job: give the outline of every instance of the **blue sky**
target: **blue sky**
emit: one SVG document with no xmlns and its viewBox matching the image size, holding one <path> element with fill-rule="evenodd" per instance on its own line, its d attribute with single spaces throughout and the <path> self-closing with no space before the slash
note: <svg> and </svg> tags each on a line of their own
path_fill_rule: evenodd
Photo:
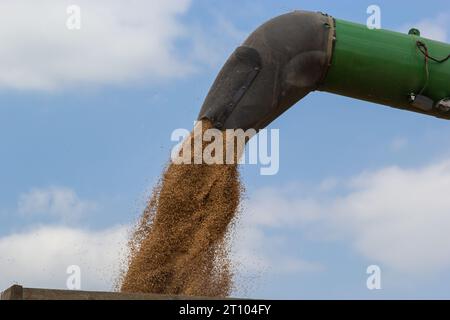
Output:
<svg viewBox="0 0 450 320">
<path fill-rule="evenodd" d="M 15 282 L 30 286 L 65 288 L 66 267 L 71 264 L 82 265 L 84 289 L 109 290 L 118 259 L 118 246 L 123 243 L 127 228 L 139 215 L 151 187 L 157 180 L 174 144 L 169 137 L 175 128 L 191 128 L 208 89 L 226 58 L 254 28 L 271 17 L 296 9 L 326 12 L 338 18 L 365 24 L 368 5 L 377 4 L 381 8 L 383 28 L 403 31 L 416 25 L 431 37 L 449 42 L 450 4 L 446 1 L 409 2 L 403 1 L 209 1 L 205 0 L 131 1 L 126 6 L 117 1 L 45 1 L 31 5 L 25 1 L 2 0 L 0 4 L 0 41 L 4 47 L 0 54 L 0 290 Z M 450 239 L 448 235 L 450 207 L 446 187 L 450 186 L 450 127 L 449 122 L 324 93 L 312 93 L 269 126 L 280 130 L 280 170 L 276 176 L 260 176 L 258 167 L 246 165 L 241 168 L 247 196 L 233 248 L 238 261 L 244 261 L 238 275 L 241 284 L 235 295 L 268 298 L 449 298 Z M 68 31 L 65 26 L 67 4 L 78 4 L 81 9 L 82 26 L 80 31 Z M 382 290 L 369 291 L 366 287 L 366 268 L 374 263 L 382 269 Z M 34 10 L 23 10 L 28 5 Z"/>
</svg>

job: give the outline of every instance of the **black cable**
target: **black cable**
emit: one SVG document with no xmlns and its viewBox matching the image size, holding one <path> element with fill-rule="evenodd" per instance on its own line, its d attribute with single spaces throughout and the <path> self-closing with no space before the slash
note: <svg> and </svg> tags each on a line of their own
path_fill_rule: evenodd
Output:
<svg viewBox="0 0 450 320">
<path fill-rule="evenodd" d="M 426 44 L 421 41 L 417 41 L 417 46 L 421 52 L 426 58 L 436 62 L 439 63 L 443 63 L 450 59 L 450 54 L 446 57 L 442 59 L 438 59 L 433 57 L 429 55 L 428 49 L 426 45 Z"/>
<path fill-rule="evenodd" d="M 427 45 L 423 42 L 418 40 L 416 43 L 419 50 L 424 56 L 425 58 L 425 65 L 426 81 L 424 85 L 420 91 L 419 94 L 420 96 L 425 91 L 428 86 L 430 79 L 429 64 L 429 60 L 431 60 L 438 63 L 443 63 L 450 59 L 450 54 L 446 57 L 442 59 L 440 59 L 430 56 L 429 51 Z"/>
<path fill-rule="evenodd" d="M 425 67 L 426 81 L 424 85 L 418 94 L 421 96 L 428 86 L 430 78 L 429 65 L 429 57 L 427 45 L 420 41 L 417 41 L 417 46 L 424 56 L 425 58 Z"/>
</svg>

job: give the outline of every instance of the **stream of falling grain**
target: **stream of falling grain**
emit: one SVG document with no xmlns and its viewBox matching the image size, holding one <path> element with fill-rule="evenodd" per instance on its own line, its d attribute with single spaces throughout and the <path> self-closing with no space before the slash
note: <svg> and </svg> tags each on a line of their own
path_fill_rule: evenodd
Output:
<svg viewBox="0 0 450 320">
<path fill-rule="evenodd" d="M 154 189 L 140 220 L 135 229 L 129 243 L 128 269 L 122 280 L 121 292 L 134 292 L 219 297 L 229 296 L 232 286 L 232 270 L 225 238 L 231 222 L 238 212 L 242 191 L 237 164 L 185 164 L 177 165 L 170 162 L 162 174 L 160 181 Z M 211 124 L 204 120 L 203 130 L 210 128 Z"/>
</svg>

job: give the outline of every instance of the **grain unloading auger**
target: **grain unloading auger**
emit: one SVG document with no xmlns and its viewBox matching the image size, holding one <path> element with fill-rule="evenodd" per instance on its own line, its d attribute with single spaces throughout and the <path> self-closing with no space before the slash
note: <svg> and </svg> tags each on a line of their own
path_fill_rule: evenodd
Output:
<svg viewBox="0 0 450 320">
<path fill-rule="evenodd" d="M 450 45 L 420 37 L 420 32 L 414 28 L 407 34 L 383 30 L 372 30 L 363 25 L 340 20 L 324 14 L 301 11 L 296 11 L 275 18 L 265 23 L 252 33 L 243 44 L 234 51 L 218 75 L 202 107 L 198 119 L 210 119 L 216 128 L 225 129 L 231 128 L 262 129 L 307 94 L 316 90 L 328 92 L 446 119 L 450 119 Z"/>
</svg>

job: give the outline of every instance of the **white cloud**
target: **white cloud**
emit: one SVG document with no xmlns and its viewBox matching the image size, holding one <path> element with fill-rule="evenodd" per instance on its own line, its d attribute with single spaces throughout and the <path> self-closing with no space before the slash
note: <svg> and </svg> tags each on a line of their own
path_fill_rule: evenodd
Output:
<svg viewBox="0 0 450 320">
<path fill-rule="evenodd" d="M 265 188 L 254 193 L 246 205 L 246 211 L 242 213 L 235 229 L 232 244 L 232 254 L 238 273 L 263 275 L 268 274 L 295 274 L 322 271 L 325 267 L 317 262 L 300 258 L 302 251 L 302 244 L 295 246 L 296 250 L 292 250 L 291 238 L 284 232 L 290 229 L 295 228 L 317 219 L 318 209 L 320 208 L 317 204 L 307 200 L 297 202 L 285 197 L 287 189 L 283 191 Z"/>
<path fill-rule="evenodd" d="M 131 0 L 126 2 L 119 0 L 99 0 L 95 1 L 83 0 L 72 1 L 64 0 L 43 0 L 37 1 L 15 0 L 0 2 L 0 18 L 2 25 L 0 32 L 0 88 L 47 90 L 59 89 L 71 85 L 114 84 L 146 78 L 154 80 L 182 76 L 192 71 L 190 62 L 179 60 L 174 52 L 175 42 L 185 36 L 184 25 L 179 21 L 179 16 L 187 12 L 191 0 Z M 81 9 L 81 30 L 69 31 L 66 26 L 66 21 L 69 16 L 66 12 L 67 6 L 77 4 Z"/>
<path fill-rule="evenodd" d="M 250 203 L 250 207 L 256 214 L 247 221 L 269 232 L 277 229 L 286 231 L 291 229 L 306 233 L 312 231 L 321 238 L 315 240 L 336 240 L 350 241 L 350 245 L 370 261 L 381 265 L 394 272 L 406 273 L 422 276 L 426 276 L 450 269 L 450 198 L 448 194 L 450 187 L 450 161 L 442 161 L 434 164 L 414 169 L 404 169 L 397 167 L 391 167 L 372 172 L 364 173 L 350 179 L 346 184 L 348 188 L 341 196 L 333 194 L 323 196 L 323 192 L 317 192 L 315 196 L 306 197 L 302 194 L 287 194 L 279 189 L 268 189 L 256 192 Z M 259 238 L 252 240 L 267 242 L 260 233 Z"/>
<path fill-rule="evenodd" d="M 407 147 L 409 143 L 408 139 L 401 137 L 397 137 L 393 139 L 390 144 L 390 149 L 395 152 L 398 152 L 403 150 Z"/>
<path fill-rule="evenodd" d="M 415 168 L 390 167 L 363 173 L 346 180 L 339 180 L 339 195 L 334 188 L 315 188 L 306 196 L 304 190 L 296 192 L 293 188 L 264 188 L 253 193 L 239 222 L 233 240 L 233 258 L 241 274 L 259 277 L 265 273 L 286 274 L 301 274 L 322 271 L 327 267 L 316 261 L 311 261 L 303 255 L 302 245 L 309 245 L 309 241 L 339 241 L 353 248 L 371 263 L 380 265 L 386 271 L 426 278 L 450 269 L 450 200 L 448 194 L 450 187 L 450 160 Z M 66 278 L 65 271 L 66 265 L 79 264 L 85 272 L 85 289 L 110 289 L 112 276 L 117 270 L 123 250 L 119 249 L 126 242 L 126 228 L 119 227 L 101 231 L 90 231 L 60 227 L 41 227 L 29 231 L 0 238 L 0 281 L 9 281 L 0 285 L 8 286 L 12 280 L 31 286 L 64 287 Z M 44 196 L 31 196 L 40 208 L 51 207 Z M 292 247 L 292 234 L 300 234 L 305 243 L 296 238 Z"/>
<path fill-rule="evenodd" d="M 263 188 L 254 193 L 250 201 L 248 210 L 249 214 L 246 212 L 248 223 L 262 226 L 283 228 L 285 227 L 302 225 L 309 221 L 317 219 L 320 213 L 321 207 L 314 198 L 308 199 L 303 197 L 301 201 L 297 201 L 291 191 L 287 191 L 282 189 L 275 190 L 271 188 Z"/>
<path fill-rule="evenodd" d="M 450 15 L 446 13 L 441 13 L 436 17 L 432 19 L 424 19 L 412 24 L 408 24 L 403 27 L 401 31 L 406 32 L 412 27 L 419 29 L 422 37 L 428 38 L 439 41 L 446 42 L 448 38 L 448 34 L 449 28 L 448 23 Z"/>
<path fill-rule="evenodd" d="M 370 259 L 374 259 L 398 271 L 421 274 L 430 274 L 450 268 L 450 200 L 447 191 L 450 186 L 450 161 L 446 161 L 417 169 L 403 169 L 396 167 L 388 168 L 372 173 L 364 174 L 352 180 L 353 189 L 347 196 L 336 199 L 329 207 L 324 209 L 332 213 L 327 216 L 339 229 L 350 234 L 357 250 Z"/>
<path fill-rule="evenodd" d="M 99 231 L 92 231 L 62 227 L 38 227 L 25 232 L 10 235 L 0 238 L 0 291 L 15 283 L 30 287 L 57 288 L 66 289 L 66 282 L 69 275 L 65 273 L 69 265 L 78 265 L 81 269 L 81 290 L 111 290 L 120 270 L 121 262 L 125 256 L 125 248 L 128 227 L 118 226 Z"/>
<path fill-rule="evenodd" d="M 390 167 L 372 172 L 362 173 L 346 181 L 340 181 L 340 186 L 346 186 L 346 190 L 340 189 L 340 195 L 335 195 L 334 190 L 324 195 L 324 190 L 312 188 L 313 195 L 306 196 L 291 189 L 273 188 L 260 189 L 252 195 L 237 227 L 233 241 L 233 258 L 238 267 L 238 271 L 258 276 L 267 272 L 279 274 L 295 274 L 322 271 L 325 267 L 320 263 L 303 258 L 302 243 L 297 240 L 294 251 L 290 232 L 300 233 L 305 240 L 339 240 L 353 248 L 372 263 L 379 264 L 385 270 L 422 277 L 433 276 L 450 268 L 450 200 L 448 194 L 450 187 L 450 161 L 441 161 L 424 167 L 406 169 L 397 167 Z M 116 272 L 120 261 L 121 248 L 126 240 L 126 228 L 119 227 L 96 232 L 60 227 L 41 227 L 29 231 L 0 238 L 0 281 L 9 281 L 0 285 L 8 286 L 13 280 L 30 286 L 64 287 L 66 278 L 65 271 L 66 265 L 79 264 L 84 271 L 86 289 L 110 289 L 112 275 Z M 36 207 L 50 207 L 45 196 L 32 196 L 37 203 Z M 314 230 L 315 238 L 308 237 Z"/>
<path fill-rule="evenodd" d="M 338 179 L 332 177 L 324 180 L 319 184 L 318 189 L 320 191 L 325 192 L 330 191 L 336 188 L 339 184 L 339 183 Z"/>
<path fill-rule="evenodd" d="M 232 254 L 232 260 L 235 265 L 237 272 L 247 276 L 252 275 L 252 277 L 259 276 L 263 276 L 266 274 L 300 274 L 321 271 L 325 269 L 321 263 L 300 258 L 296 253 L 301 252 L 301 245 L 296 246 L 297 252 L 292 251 L 292 244 L 287 236 L 273 235 L 269 235 L 266 228 L 261 226 L 248 224 L 242 225 L 235 232 L 237 236 L 233 239 Z"/>
<path fill-rule="evenodd" d="M 18 207 L 18 213 L 26 216 L 35 215 L 48 215 L 54 218 L 58 218 L 63 221 L 68 222 L 74 221 L 78 219 L 83 215 L 93 210 L 97 207 L 94 202 L 90 201 L 81 200 L 73 189 L 65 187 L 50 187 L 48 188 L 35 188 L 30 191 L 19 196 Z"/>
</svg>

